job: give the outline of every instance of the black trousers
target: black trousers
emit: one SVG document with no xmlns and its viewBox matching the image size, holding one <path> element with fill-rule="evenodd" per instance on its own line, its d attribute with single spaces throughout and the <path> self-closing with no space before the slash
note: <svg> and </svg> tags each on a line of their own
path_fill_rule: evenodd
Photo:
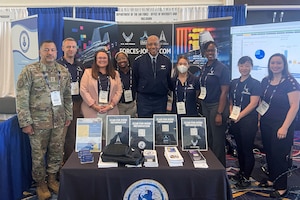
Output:
<svg viewBox="0 0 300 200">
<path fill-rule="evenodd" d="M 290 158 L 291 148 L 293 144 L 294 132 L 294 123 L 289 127 L 286 138 L 282 139 L 277 139 L 277 133 L 278 129 L 283 125 L 283 121 L 275 121 L 267 120 L 262 118 L 260 126 L 261 130 L 262 140 L 268 166 L 269 176 L 270 181 L 274 182 L 274 189 L 279 190 L 287 189 L 287 175 L 288 169 L 290 165 Z"/>
<path fill-rule="evenodd" d="M 64 155 L 63 160 L 65 163 L 75 149 L 76 135 L 76 130 L 77 118 L 78 118 L 82 117 L 81 110 L 81 105 L 82 101 L 81 99 L 79 100 L 73 100 L 73 119 L 70 124 L 69 127 L 65 127 L 65 130 L 64 130 L 66 133 L 64 148 Z"/>
<path fill-rule="evenodd" d="M 257 126 L 258 122 L 258 118 L 257 115 L 248 115 L 240 120 L 240 121 L 236 123 L 232 122 L 230 128 L 230 133 L 233 134 L 236 142 L 237 148 L 239 167 L 240 165 L 240 171 L 247 179 L 250 177 L 254 167 L 255 163 L 255 159 L 253 153 L 254 142 L 258 127 Z"/>
<path fill-rule="evenodd" d="M 166 113 L 167 103 L 167 94 L 164 96 L 153 96 L 150 94 L 142 94 L 138 93 L 137 98 L 137 110 L 138 116 L 139 118 L 144 117 L 149 118 L 153 117 L 153 114 L 164 114 Z"/>
</svg>

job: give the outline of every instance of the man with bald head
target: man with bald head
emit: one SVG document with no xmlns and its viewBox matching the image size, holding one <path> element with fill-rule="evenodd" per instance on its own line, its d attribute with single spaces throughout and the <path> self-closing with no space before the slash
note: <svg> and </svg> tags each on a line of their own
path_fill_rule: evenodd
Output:
<svg viewBox="0 0 300 200">
<path fill-rule="evenodd" d="M 150 35 L 147 40 L 146 47 L 149 52 L 136 58 L 133 67 L 133 75 L 134 83 L 137 88 L 137 109 L 138 117 L 153 117 L 153 114 L 162 114 L 166 113 L 167 101 L 167 96 L 171 83 L 170 79 L 172 66 L 171 62 L 169 58 L 159 53 L 160 46 L 160 42 L 158 37 L 154 35 Z"/>
</svg>

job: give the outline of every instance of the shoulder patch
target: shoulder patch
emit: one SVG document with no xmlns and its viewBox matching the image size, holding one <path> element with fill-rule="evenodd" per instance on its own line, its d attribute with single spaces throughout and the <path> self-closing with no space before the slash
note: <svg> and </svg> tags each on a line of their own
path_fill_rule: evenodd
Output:
<svg viewBox="0 0 300 200">
<path fill-rule="evenodd" d="M 24 85 L 24 81 L 21 79 L 19 79 L 17 83 L 17 87 L 20 88 L 22 88 Z"/>
<path fill-rule="evenodd" d="M 139 59 L 139 58 L 143 56 L 141 55 L 140 55 L 136 57 L 135 60 Z"/>
</svg>

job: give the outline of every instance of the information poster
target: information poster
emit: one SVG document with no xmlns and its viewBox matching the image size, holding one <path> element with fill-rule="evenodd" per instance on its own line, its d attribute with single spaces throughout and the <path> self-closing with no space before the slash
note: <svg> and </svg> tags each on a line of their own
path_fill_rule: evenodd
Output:
<svg viewBox="0 0 300 200">
<path fill-rule="evenodd" d="M 177 121 L 177 115 L 175 114 L 155 114 L 153 115 L 155 126 L 155 145 L 160 146 L 177 146 L 178 144 L 178 140 Z"/>
<path fill-rule="evenodd" d="M 89 150 L 92 152 L 101 152 L 102 144 L 102 120 L 99 118 L 78 118 L 77 121 L 77 126 L 75 151 L 77 152 L 81 150 Z"/>
<path fill-rule="evenodd" d="M 158 36 L 160 41 L 161 47 L 159 51 L 160 53 L 165 55 L 171 59 L 172 59 L 172 48 L 173 44 L 172 37 L 172 24 L 157 24 L 154 23 L 150 24 L 119 24 L 119 34 L 118 38 L 119 42 L 119 51 L 126 52 L 132 62 L 137 57 L 148 52 L 146 45 L 147 40 L 149 36 L 154 35 Z"/>
<path fill-rule="evenodd" d="M 106 145 L 111 144 L 120 143 L 129 145 L 129 141 L 130 123 L 130 115 L 107 115 L 106 122 Z"/>
<path fill-rule="evenodd" d="M 208 151 L 207 133 L 206 122 L 206 118 L 204 117 L 182 117 L 181 120 L 181 130 L 182 146 L 182 150 L 186 150 L 197 149 L 204 151 Z"/>
<path fill-rule="evenodd" d="M 204 55 L 203 48 L 202 50 L 204 44 L 209 41 L 214 41 L 217 46 L 217 56 L 218 60 L 229 67 L 231 66 L 231 54 L 230 56 L 231 48 L 230 35 L 231 17 L 225 17 L 223 18 L 208 19 L 202 21 L 184 22 L 176 23 L 174 26 L 174 30 L 173 63 L 177 62 L 177 57 L 180 55 L 185 55 L 189 58 L 190 64 L 190 71 L 196 76 L 200 76 L 200 69 L 207 61 Z"/>
<path fill-rule="evenodd" d="M 153 118 L 132 118 L 130 124 L 130 146 L 133 147 L 138 148 L 141 150 L 147 149 L 154 150 L 154 127 Z"/>
</svg>

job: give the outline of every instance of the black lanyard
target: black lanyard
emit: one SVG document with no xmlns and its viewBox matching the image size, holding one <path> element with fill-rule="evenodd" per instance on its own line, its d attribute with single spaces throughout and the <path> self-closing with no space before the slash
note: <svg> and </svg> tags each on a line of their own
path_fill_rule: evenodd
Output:
<svg viewBox="0 0 300 200">
<path fill-rule="evenodd" d="M 109 91 L 110 85 L 109 76 L 105 76 L 107 77 L 107 90 L 105 91 Z M 100 92 L 102 90 L 101 79 L 100 81 L 100 76 L 98 76 L 98 80 Z"/>
<path fill-rule="evenodd" d="M 129 90 L 133 89 L 132 88 L 132 69 L 130 66 L 129 75 Z M 120 74 L 120 77 L 122 85 L 123 91 L 125 91 L 125 87 L 122 80 L 121 76 Z M 117 69 L 119 72 L 121 74 L 119 67 Z M 124 75 L 126 74 L 122 72 Z"/>
<path fill-rule="evenodd" d="M 75 65 L 77 66 L 76 71 L 76 81 L 79 82 L 80 76 L 80 71 L 81 71 L 83 70 L 79 67 L 81 66 Z M 68 65 L 64 63 L 64 65 L 68 70 Z M 62 56 L 61 61 L 64 62 L 64 58 Z M 71 66 L 72 68 L 72 64 L 69 63 Z M 73 80 L 72 77 L 71 75 L 71 80 Z M 74 62 L 75 64 L 75 61 Z"/>
<path fill-rule="evenodd" d="M 233 92 L 233 105 L 237 106 L 236 100 L 236 96 L 237 88 L 239 84 L 240 81 L 238 80 L 235 86 L 235 88 Z M 241 107 L 243 100 L 243 90 L 241 93 L 240 104 Z M 244 90 L 247 86 L 247 82 L 244 87 Z"/>
<path fill-rule="evenodd" d="M 187 79 L 184 83 L 184 87 L 183 98 L 183 102 L 186 102 L 187 90 Z M 178 90 L 179 80 L 177 76 L 176 83 L 175 92 L 176 98 L 176 102 L 179 102 L 178 97 Z M 188 77 L 187 78 L 188 80 Z"/>
<path fill-rule="evenodd" d="M 204 82 L 202 85 L 202 78 L 204 73 L 201 74 L 200 79 L 200 85 L 204 87 L 206 87 L 206 85 L 208 74 L 214 71 L 214 67 L 211 67 L 209 70 L 211 71 L 207 73 L 206 74 L 204 78 Z M 203 73 L 204 72 L 205 72 L 207 68 L 208 67 L 204 67 Z"/>
<path fill-rule="evenodd" d="M 51 92 L 51 87 L 49 82 L 47 73 L 44 71 L 42 71 L 43 75 L 44 78 L 47 85 Z M 61 76 L 59 69 L 57 73 L 58 79 L 58 88 L 60 88 L 60 84 Z"/>
<path fill-rule="evenodd" d="M 271 105 L 271 101 L 279 85 L 282 81 L 283 80 L 281 77 L 280 81 L 273 90 L 271 95 L 270 98 L 268 105 L 269 103 L 269 107 Z M 270 81 L 269 79 L 268 84 L 264 92 L 263 99 L 264 100 L 265 100 L 265 96 L 269 87 L 271 84 L 270 85 L 271 79 Z"/>
</svg>

